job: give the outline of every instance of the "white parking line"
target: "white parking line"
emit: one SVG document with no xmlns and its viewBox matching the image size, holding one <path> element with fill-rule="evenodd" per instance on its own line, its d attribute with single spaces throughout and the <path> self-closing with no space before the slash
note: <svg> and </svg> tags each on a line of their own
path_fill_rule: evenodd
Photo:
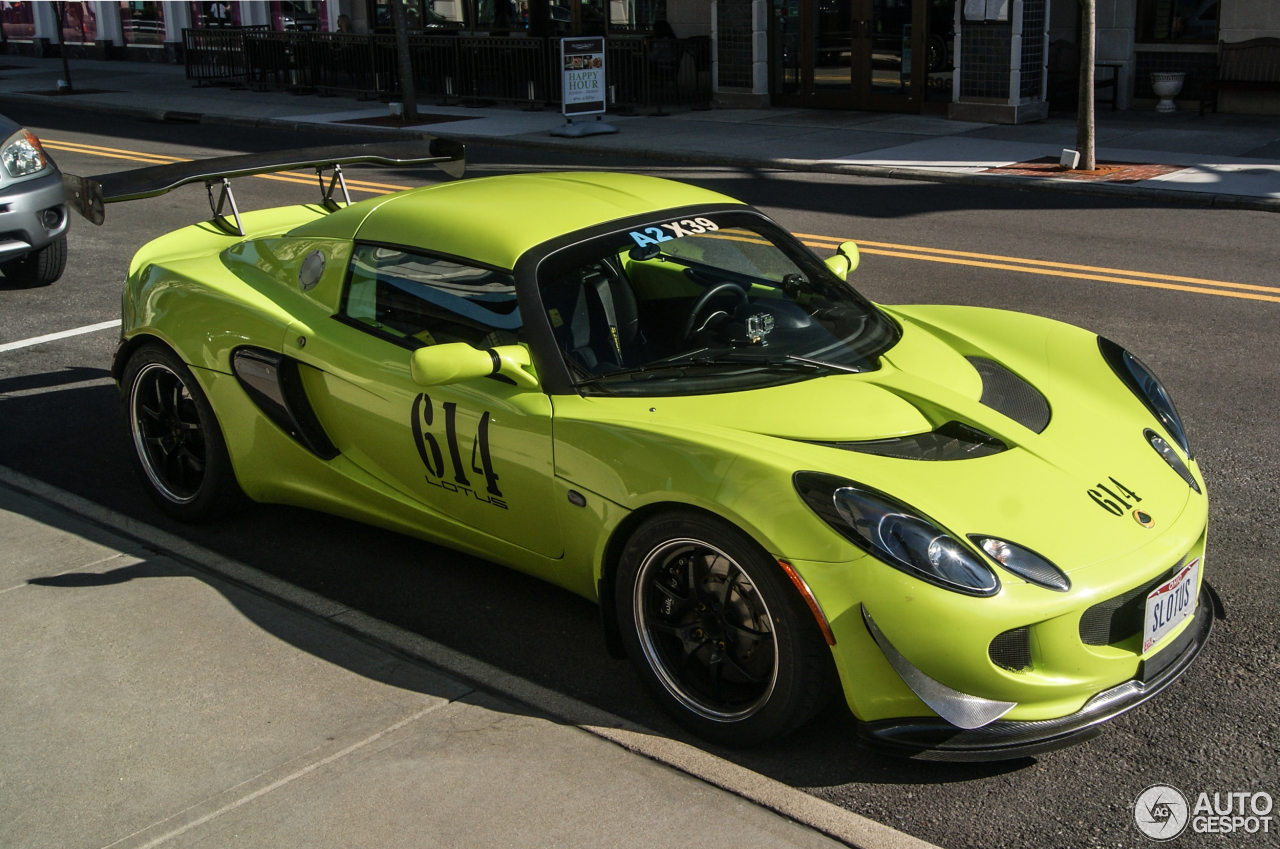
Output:
<svg viewBox="0 0 1280 849">
<path fill-rule="evenodd" d="M 4 352 L 84 334 L 121 326 L 121 320 L 117 319 L 22 340 L 0 344 L 0 352 Z"/>
</svg>

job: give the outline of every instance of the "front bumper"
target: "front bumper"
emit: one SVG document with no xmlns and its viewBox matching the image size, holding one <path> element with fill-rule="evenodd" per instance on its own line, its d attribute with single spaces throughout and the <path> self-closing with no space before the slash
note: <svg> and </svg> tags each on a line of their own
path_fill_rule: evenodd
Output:
<svg viewBox="0 0 1280 849">
<path fill-rule="evenodd" d="M 1071 745 L 1100 735 L 1100 724 L 1145 702 L 1177 680 L 1191 665 L 1207 643 L 1212 630 L 1217 605 L 1211 588 L 1203 582 L 1193 620 L 1172 643 L 1141 664 L 1137 677 L 1095 695 L 1078 712 L 1054 719 L 1033 721 L 997 720 L 980 728 L 965 730 L 937 717 L 903 718 L 859 723 L 858 738 L 866 746 L 889 754 L 927 760 L 966 761 L 992 761 L 1027 757 Z"/>
<path fill-rule="evenodd" d="M 48 175 L 13 183 L 0 189 L 0 261 L 15 259 L 32 251 L 41 249 L 66 233 L 69 223 L 62 174 L 54 167 Z M 42 219 L 42 212 L 52 209 L 59 211 L 56 226 L 46 227 Z"/>
</svg>

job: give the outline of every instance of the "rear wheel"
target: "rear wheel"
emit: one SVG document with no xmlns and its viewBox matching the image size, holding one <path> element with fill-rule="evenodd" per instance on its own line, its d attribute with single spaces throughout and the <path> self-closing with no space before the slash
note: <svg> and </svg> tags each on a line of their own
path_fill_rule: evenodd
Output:
<svg viewBox="0 0 1280 849">
<path fill-rule="evenodd" d="M 616 601 L 624 642 L 650 689 L 679 722 L 699 736 L 728 745 L 751 745 L 780 737 L 799 727 L 825 705 L 834 690 L 835 672 L 830 652 L 805 604 L 776 564 L 751 538 L 726 522 L 695 512 L 674 512 L 653 518 L 637 529 L 623 553 L 619 568 Z"/>
<path fill-rule="evenodd" d="M 129 358 L 122 381 L 122 409 L 132 439 L 135 469 L 154 502 L 167 514 L 182 521 L 198 521 L 216 518 L 248 502 L 236 481 L 218 422 L 208 401 L 188 367 L 167 348 L 147 343 Z"/>
<path fill-rule="evenodd" d="M 57 281 L 62 275 L 65 269 L 68 251 L 67 238 L 63 235 L 40 250 L 33 251 L 19 258 L 0 263 L 0 270 L 11 284 L 22 287 L 35 287 L 49 285 Z"/>
</svg>

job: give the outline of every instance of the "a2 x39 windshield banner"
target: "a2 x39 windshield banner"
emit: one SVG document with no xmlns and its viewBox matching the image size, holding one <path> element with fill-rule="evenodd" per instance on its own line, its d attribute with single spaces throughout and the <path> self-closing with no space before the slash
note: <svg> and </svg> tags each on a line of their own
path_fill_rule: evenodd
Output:
<svg viewBox="0 0 1280 849">
<path fill-rule="evenodd" d="M 600 37 L 588 38 L 566 38 L 561 40 L 561 47 L 563 74 L 563 114 L 567 116 L 602 113 L 606 111 L 606 98 L 604 57 L 604 39 Z"/>
</svg>

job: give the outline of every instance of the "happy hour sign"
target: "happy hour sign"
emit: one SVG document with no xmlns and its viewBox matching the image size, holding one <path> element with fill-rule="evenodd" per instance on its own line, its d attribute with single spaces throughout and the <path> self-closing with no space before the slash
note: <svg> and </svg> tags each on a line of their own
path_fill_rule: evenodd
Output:
<svg viewBox="0 0 1280 849">
<path fill-rule="evenodd" d="M 561 40 L 561 50 L 563 70 L 563 113 L 567 116 L 606 112 L 604 53 L 604 38 L 591 38 L 566 38 Z"/>
</svg>

